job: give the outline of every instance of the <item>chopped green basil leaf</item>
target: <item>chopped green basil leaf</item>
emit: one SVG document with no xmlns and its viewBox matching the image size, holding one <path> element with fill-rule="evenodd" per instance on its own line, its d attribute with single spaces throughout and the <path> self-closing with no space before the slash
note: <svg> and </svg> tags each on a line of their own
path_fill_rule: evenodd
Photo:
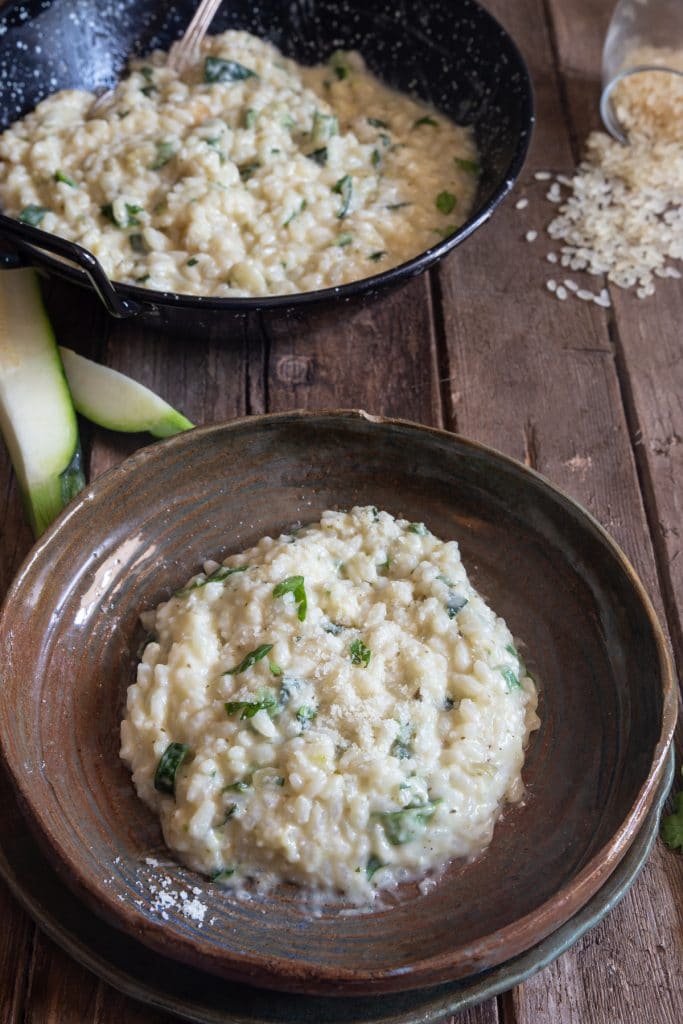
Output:
<svg viewBox="0 0 683 1024">
<path fill-rule="evenodd" d="M 507 683 L 508 692 L 510 692 L 521 685 L 518 677 L 512 670 L 506 667 L 498 668 Z"/>
<path fill-rule="evenodd" d="M 371 651 L 363 642 L 359 637 L 350 644 L 350 655 L 352 664 L 367 667 L 371 658 Z"/>
<path fill-rule="evenodd" d="M 146 274 L 139 277 L 135 278 L 136 283 L 144 283 L 150 279 L 150 274 Z"/>
<path fill-rule="evenodd" d="M 683 790 L 678 792 L 674 800 L 673 814 L 662 816 L 660 834 L 663 841 L 670 849 L 681 848 L 683 851 Z"/>
<path fill-rule="evenodd" d="M 192 591 L 205 586 L 210 583 L 218 582 L 222 582 L 234 574 L 241 573 L 247 570 L 250 566 L 245 565 L 234 567 L 221 566 L 208 576 L 203 577 L 196 580 L 188 586 L 179 590 L 174 593 L 174 597 L 184 597 Z"/>
<path fill-rule="evenodd" d="M 337 50 L 332 53 L 328 61 L 338 80 L 345 80 L 349 75 L 351 70 L 347 62 L 347 54 L 342 50 Z"/>
<path fill-rule="evenodd" d="M 380 119 L 372 117 L 367 117 L 366 119 L 368 124 L 373 127 L 381 129 L 390 129 L 390 125 L 386 122 Z"/>
<path fill-rule="evenodd" d="M 210 56 L 205 59 L 204 68 L 204 83 L 221 83 L 241 81 L 249 78 L 258 76 L 254 71 L 235 61 Z"/>
<path fill-rule="evenodd" d="M 74 179 L 73 179 L 60 170 L 56 170 L 54 174 L 54 180 L 65 184 L 73 188 L 78 188 L 77 184 Z"/>
<path fill-rule="evenodd" d="M 298 208 L 292 212 L 285 222 L 283 223 L 283 227 L 287 227 L 290 223 L 306 209 L 307 205 L 307 200 L 303 198 Z"/>
<path fill-rule="evenodd" d="M 457 204 L 457 199 L 455 195 L 447 191 L 443 191 L 438 194 L 435 205 L 439 211 L 445 215 L 450 214 L 455 208 Z"/>
<path fill-rule="evenodd" d="M 328 155 L 328 151 L 326 145 L 307 154 L 308 157 L 322 167 L 327 163 Z"/>
<path fill-rule="evenodd" d="M 263 659 L 273 648 L 273 644 L 262 644 L 252 651 L 248 653 L 240 663 L 231 669 L 223 673 L 223 675 L 235 675 L 243 673 L 253 666 L 259 661 Z"/>
<path fill-rule="evenodd" d="M 353 236 L 349 233 L 345 233 L 340 235 L 339 235 L 335 243 L 339 247 L 345 247 L 353 243 Z"/>
<path fill-rule="evenodd" d="M 431 116 L 423 116 L 415 121 L 413 125 L 413 129 L 423 126 L 439 127 L 439 123 Z"/>
<path fill-rule="evenodd" d="M 234 701 L 226 702 L 224 706 L 227 714 L 230 715 L 240 711 L 240 720 L 245 720 L 253 718 L 259 711 L 265 710 L 271 713 L 278 706 L 275 697 L 269 693 L 264 693 L 261 699 L 254 701 Z"/>
<path fill-rule="evenodd" d="M 339 124 L 337 116 L 324 114 L 316 110 L 314 114 L 311 131 L 311 139 L 314 146 L 319 147 L 323 145 L 333 137 L 339 134 Z"/>
<path fill-rule="evenodd" d="M 350 175 L 345 175 L 337 181 L 333 188 L 333 192 L 341 195 L 342 199 L 341 209 L 337 215 L 338 219 L 343 219 L 347 216 L 351 202 L 353 185 L 352 184 L 352 179 Z"/>
<path fill-rule="evenodd" d="M 456 157 L 454 159 L 457 166 L 461 169 L 476 176 L 480 173 L 480 167 L 477 161 Z"/>
<path fill-rule="evenodd" d="M 47 208 L 32 204 L 30 204 L 23 208 L 19 215 L 18 220 L 30 226 L 39 226 L 46 214 L 51 211 Z"/>
<path fill-rule="evenodd" d="M 297 616 L 300 621 L 304 621 L 307 613 L 307 599 L 303 576 L 293 576 L 286 579 L 275 586 L 273 590 L 273 598 L 281 597 L 288 593 L 292 593 L 297 607 Z"/>
<path fill-rule="evenodd" d="M 150 84 L 140 89 L 141 93 L 147 97 L 149 97 L 158 91 L 156 85 Z"/>
<path fill-rule="evenodd" d="M 259 112 L 253 108 L 249 108 L 245 114 L 245 125 L 246 129 L 250 129 L 254 127 L 257 121 L 259 114 Z"/>
<path fill-rule="evenodd" d="M 239 167 L 239 172 L 240 178 L 244 183 L 251 179 L 256 171 L 261 167 L 261 163 L 258 160 L 253 162 Z"/>
<path fill-rule="evenodd" d="M 154 71 L 153 67 L 149 66 L 144 66 L 140 68 L 140 72 L 147 82 L 153 82 Z"/>
<path fill-rule="evenodd" d="M 453 591 L 449 591 L 447 599 L 446 608 L 449 618 L 453 619 L 468 603 L 468 599 Z"/>
<path fill-rule="evenodd" d="M 382 862 L 375 856 L 371 855 L 368 859 L 366 866 L 366 876 L 368 880 L 371 880 L 373 876 L 378 870 L 384 866 Z"/>
<path fill-rule="evenodd" d="M 414 840 L 424 833 L 428 822 L 435 812 L 438 801 L 429 801 L 421 805 L 410 805 L 398 811 L 376 814 L 372 816 L 381 823 L 388 841 L 393 845 L 401 845 Z"/>
<path fill-rule="evenodd" d="M 234 783 L 225 786 L 222 792 L 243 792 L 249 789 L 251 784 L 250 781 L 244 780 L 239 780 Z"/>
<path fill-rule="evenodd" d="M 187 744 L 172 741 L 166 748 L 158 763 L 154 777 L 154 788 L 160 792 L 175 795 L 175 785 L 176 773 L 188 754 L 189 748 Z"/>
<path fill-rule="evenodd" d="M 139 254 L 145 254 L 149 251 L 146 245 L 143 235 L 138 233 L 134 233 L 129 236 L 129 243 L 133 251 Z"/>
<path fill-rule="evenodd" d="M 381 156 L 378 150 L 374 149 L 371 155 L 371 161 L 372 165 L 376 168 L 380 166 L 381 162 Z"/>
<path fill-rule="evenodd" d="M 408 207 L 413 203 L 404 201 L 386 205 L 386 209 L 393 211 Z"/>
<path fill-rule="evenodd" d="M 309 726 L 312 721 L 314 721 L 317 716 L 317 710 L 312 707 L 305 705 L 299 708 L 296 713 L 296 717 L 304 730 Z"/>
<path fill-rule="evenodd" d="M 152 170 L 158 170 L 167 164 L 173 156 L 175 151 L 173 142 L 167 141 L 163 141 L 156 144 L 156 153 L 152 162 L 148 168 Z"/>
<path fill-rule="evenodd" d="M 410 532 L 422 537 L 427 536 L 429 532 L 424 523 L 420 522 L 416 522 L 414 523 L 410 523 L 407 528 L 408 532 Z"/>
<path fill-rule="evenodd" d="M 277 663 L 273 661 L 269 661 L 269 667 L 271 674 L 275 676 L 275 677 L 279 677 L 283 675 L 283 671 L 281 667 Z"/>
<path fill-rule="evenodd" d="M 399 731 L 390 748 L 390 754 L 399 759 L 406 759 L 413 756 L 412 740 L 414 735 L 414 728 L 411 723 L 407 722 L 400 726 Z"/>
<path fill-rule="evenodd" d="M 342 625 L 329 621 L 323 625 L 323 630 L 327 633 L 336 636 L 340 634 L 346 627 Z"/>
<path fill-rule="evenodd" d="M 387 255 L 386 251 L 378 251 L 371 253 L 368 257 L 368 259 L 374 262 L 378 262 Z"/>
<path fill-rule="evenodd" d="M 225 868 L 217 871 L 211 876 L 210 881 L 220 883 L 232 877 L 235 873 L 236 868 Z"/>
<path fill-rule="evenodd" d="M 192 258 L 188 259 L 186 264 L 188 267 L 192 267 L 196 265 L 199 261 L 197 257 L 190 257 Z"/>
<path fill-rule="evenodd" d="M 126 217 L 125 222 L 121 222 L 115 217 L 112 203 L 108 203 L 101 207 L 100 212 L 117 227 L 125 228 L 139 225 L 140 221 L 136 215 L 142 212 L 143 208 L 139 205 L 127 203 L 125 205 Z"/>
</svg>

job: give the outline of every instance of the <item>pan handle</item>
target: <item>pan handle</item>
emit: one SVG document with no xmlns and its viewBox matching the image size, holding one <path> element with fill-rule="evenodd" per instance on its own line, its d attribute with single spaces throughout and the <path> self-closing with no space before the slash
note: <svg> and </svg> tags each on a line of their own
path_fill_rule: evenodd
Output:
<svg viewBox="0 0 683 1024">
<path fill-rule="evenodd" d="M 29 266 L 49 266 L 53 268 L 64 260 L 74 264 L 86 274 L 93 288 L 109 313 L 113 316 L 120 319 L 138 315 L 143 309 L 142 305 L 131 300 L 123 298 L 118 294 L 96 257 L 82 246 L 0 214 L 0 237 L 11 243 L 11 251 L 5 250 L 0 256 L 0 270 Z"/>
</svg>

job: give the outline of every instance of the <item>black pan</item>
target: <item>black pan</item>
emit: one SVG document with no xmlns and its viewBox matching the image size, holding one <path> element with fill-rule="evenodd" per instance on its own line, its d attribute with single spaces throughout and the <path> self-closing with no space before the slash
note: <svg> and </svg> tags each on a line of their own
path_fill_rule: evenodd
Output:
<svg viewBox="0 0 683 1024">
<path fill-rule="evenodd" d="M 526 154 L 534 118 L 532 90 L 526 66 L 510 37 L 484 9 L 471 0 L 225 0 L 212 25 L 212 33 L 239 27 L 271 40 L 288 56 L 308 64 L 321 62 L 336 48 L 359 49 L 371 70 L 390 85 L 429 102 L 460 124 L 473 125 L 483 169 L 472 215 L 455 233 L 404 264 L 361 281 L 315 292 L 260 298 L 204 298 L 111 283 L 96 258 L 82 247 L 0 214 L 0 266 L 33 265 L 95 290 L 111 314 L 120 318 L 138 314 L 171 324 L 211 312 L 241 316 L 257 311 L 283 315 L 305 306 L 333 305 L 372 297 L 421 273 L 461 243 L 489 217 L 514 184 Z M 187 26 L 199 0 L 180 0 L 173 4 L 142 0 L 13 0 L 0 10 L 0 124 L 4 128 L 36 106 L 45 96 L 61 88 L 105 89 L 117 81 L 130 54 L 142 55 L 154 48 L 168 48 Z"/>
</svg>

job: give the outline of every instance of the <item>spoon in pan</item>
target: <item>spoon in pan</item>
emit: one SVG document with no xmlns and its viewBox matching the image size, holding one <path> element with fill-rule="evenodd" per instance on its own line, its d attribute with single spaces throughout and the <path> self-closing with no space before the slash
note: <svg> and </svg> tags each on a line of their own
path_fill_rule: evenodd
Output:
<svg viewBox="0 0 683 1024">
<path fill-rule="evenodd" d="M 181 38 L 172 44 L 168 55 L 167 66 L 179 74 L 199 59 L 201 44 L 213 18 L 222 0 L 201 0 L 195 14 Z M 114 93 L 114 89 L 109 89 L 96 98 L 87 113 L 87 118 L 91 119 L 100 115 L 107 107 Z"/>
</svg>

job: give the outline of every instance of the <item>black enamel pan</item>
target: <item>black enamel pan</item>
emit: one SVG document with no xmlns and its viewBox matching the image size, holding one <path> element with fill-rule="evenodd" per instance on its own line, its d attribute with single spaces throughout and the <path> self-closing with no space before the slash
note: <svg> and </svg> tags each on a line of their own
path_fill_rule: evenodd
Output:
<svg viewBox="0 0 683 1024">
<path fill-rule="evenodd" d="M 253 311 L 285 316 L 307 306 L 333 305 L 370 298 L 424 271 L 461 243 L 489 217 L 514 184 L 527 152 L 533 121 L 533 97 L 527 69 L 515 45 L 499 24 L 473 0 L 258 0 L 225 0 L 212 24 L 212 33 L 240 27 L 272 41 L 288 56 L 309 64 L 323 61 L 336 48 L 359 49 L 371 70 L 392 86 L 425 100 L 459 123 L 474 126 L 482 172 L 472 215 L 456 232 L 406 263 L 358 282 L 315 292 L 260 298 L 205 298 L 158 291 L 110 282 L 96 258 L 80 246 L 0 214 L 0 266 L 33 265 L 95 290 L 111 314 L 120 317 L 142 314 L 160 323 L 177 324 L 211 313 L 242 317 Z M 184 32 L 198 0 L 180 0 L 172 4 L 141 0 L 12 0 L 0 9 L 0 127 L 5 128 L 49 94 L 61 88 L 107 89 L 119 78 L 130 54 L 142 55 L 154 48 L 166 48 Z"/>
</svg>

